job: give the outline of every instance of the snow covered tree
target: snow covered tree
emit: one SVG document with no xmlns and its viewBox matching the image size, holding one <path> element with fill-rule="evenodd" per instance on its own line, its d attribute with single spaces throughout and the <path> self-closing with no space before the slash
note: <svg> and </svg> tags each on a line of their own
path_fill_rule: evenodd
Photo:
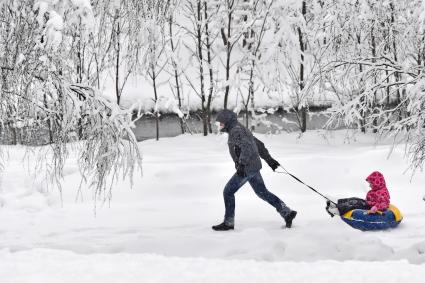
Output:
<svg viewBox="0 0 425 283">
<path fill-rule="evenodd" d="M 209 3 L 199 0 L 186 0 L 184 3 L 184 17 L 189 20 L 189 24 L 183 26 L 190 41 L 184 45 L 190 54 L 190 68 L 183 73 L 189 86 L 201 101 L 201 115 L 203 127 L 203 132 L 204 136 L 208 135 L 212 131 L 211 122 L 211 104 L 215 90 L 215 85 L 213 65 L 213 57 L 215 53 L 213 43 L 219 34 L 211 27 L 216 24 L 218 9 L 219 5 L 215 2 Z M 199 83 L 193 80 L 193 76 L 188 73 L 196 73 L 196 77 L 199 81 Z M 196 65 L 192 63 L 193 58 L 196 62 Z M 208 86 L 208 92 L 205 90 Z"/>
<path fill-rule="evenodd" d="M 348 49 L 330 65 L 334 70 L 338 70 L 342 73 L 356 74 L 358 81 L 362 86 L 355 95 L 348 96 L 343 99 L 331 109 L 332 116 L 329 125 L 341 122 L 350 127 L 354 126 L 358 127 L 364 131 L 369 129 L 384 136 L 391 135 L 397 137 L 397 141 L 407 142 L 407 153 L 413 169 L 421 169 L 425 160 L 425 148 L 424 115 L 422 110 L 425 105 L 424 94 L 424 66 L 423 62 L 424 38 L 424 7 L 422 1 L 393 1 L 375 2 L 366 0 L 353 3 L 360 13 L 364 30 L 368 31 L 362 39 L 366 43 L 358 55 L 354 58 L 352 50 Z"/>
<path fill-rule="evenodd" d="M 257 19 L 253 19 L 247 20 L 248 9 L 261 1 L 231 0 L 219 0 L 220 5 L 219 16 L 217 27 L 220 31 L 221 41 L 222 44 L 219 49 L 220 55 L 220 60 L 224 69 L 224 77 L 220 75 L 220 88 L 224 89 L 224 110 L 228 107 L 229 96 L 232 90 L 238 91 L 238 87 L 233 82 L 238 81 L 237 76 L 239 75 L 237 66 L 241 59 L 240 50 L 238 50 L 239 45 L 251 26 L 259 20 Z"/>
<path fill-rule="evenodd" d="M 174 78 L 170 80 L 170 88 L 178 102 L 178 106 L 182 111 L 183 105 L 183 88 L 181 79 L 182 75 L 182 64 L 180 54 L 181 53 L 182 39 L 182 34 L 181 28 L 178 27 L 176 20 L 176 15 L 178 15 L 180 11 L 180 0 L 168 0 L 169 4 L 169 8 L 167 12 L 166 19 L 167 17 L 169 44 L 166 50 L 168 59 L 171 66 L 170 76 Z M 180 118 L 180 126 L 182 134 L 186 133 L 187 127 L 184 118 Z"/>
<path fill-rule="evenodd" d="M 264 70 L 262 77 L 263 83 L 269 87 L 270 91 L 277 93 L 282 96 L 283 108 L 288 111 L 295 111 L 298 126 L 301 132 L 305 132 L 307 128 L 307 115 L 309 104 L 315 97 L 320 94 L 321 88 L 320 80 L 322 71 L 322 65 L 324 64 L 329 44 L 325 39 L 322 31 L 325 18 L 323 16 L 325 9 L 321 2 L 311 1 L 288 1 L 284 3 L 277 1 L 275 6 L 272 7 L 272 16 L 274 24 L 273 28 L 275 41 L 271 42 L 268 54 L 270 64 L 270 68 Z"/>
<path fill-rule="evenodd" d="M 213 62 L 215 61 L 216 53 L 214 47 L 214 43 L 219 36 L 219 31 L 216 29 L 214 29 L 214 24 L 218 18 L 217 18 L 220 6 L 218 3 L 205 1 L 203 2 L 204 20 L 205 24 L 204 33 L 205 34 L 204 45 L 206 49 L 206 63 L 208 67 L 208 71 L 209 83 L 208 89 L 206 109 L 207 113 L 207 119 L 208 129 L 209 133 L 212 133 L 211 112 L 212 102 L 217 92 L 217 80 L 214 74 L 215 72 L 217 76 L 217 70 L 214 70 Z"/>
<path fill-rule="evenodd" d="M 269 37 L 268 40 L 272 37 L 272 32 L 270 29 L 272 25 L 271 20 L 271 10 L 275 1 L 266 1 L 256 0 L 254 1 L 245 1 L 243 6 L 246 11 L 244 18 L 244 22 L 246 23 L 244 34 L 241 42 L 240 43 L 240 49 L 243 56 L 238 65 L 240 84 L 238 91 L 242 99 L 243 106 L 245 113 L 245 126 L 249 128 L 249 113 L 251 112 L 253 117 L 256 117 L 255 113 L 254 94 L 260 87 L 265 88 L 265 86 L 259 83 L 262 81 L 259 78 L 262 71 L 269 63 L 266 56 L 262 54 L 267 51 L 268 46 L 263 46 L 265 38 Z M 254 124 L 251 128 L 254 129 Z"/>
<path fill-rule="evenodd" d="M 139 1 L 129 0 L 107 0 L 102 3 L 104 7 L 102 11 L 108 20 L 104 23 L 109 24 L 111 31 L 109 58 L 112 64 L 112 76 L 114 81 L 117 104 L 120 104 L 122 94 L 129 78 L 136 70 L 138 66 L 138 61 L 140 46 L 140 41 L 139 32 L 141 23 L 140 21 L 141 13 Z"/>
<path fill-rule="evenodd" d="M 0 125 L 8 124 L 12 125 L 23 124 L 27 125 L 29 131 L 38 132 L 50 123 L 52 145 L 41 149 L 47 152 L 40 154 L 41 161 L 39 165 L 45 167 L 53 181 L 59 186 L 66 160 L 73 149 L 78 150 L 80 170 L 84 179 L 89 181 L 94 190 L 94 198 L 110 198 L 111 184 L 119 175 L 132 177 L 135 169 L 141 166 L 141 154 L 135 137 L 132 131 L 131 110 L 123 110 L 89 85 L 79 81 L 78 73 L 67 58 L 69 51 L 69 40 L 75 40 L 75 27 L 88 27 L 92 25 L 92 9 L 89 1 L 18 1 L 8 0 L 0 3 L 0 65 L 2 76 L 0 91 Z M 77 128 L 81 130 L 82 140 L 77 143 Z"/>
<path fill-rule="evenodd" d="M 156 139 L 159 140 L 159 134 L 160 102 L 161 100 L 158 91 L 159 85 L 168 83 L 168 79 L 164 82 L 160 82 L 160 76 L 168 64 L 168 58 L 165 57 L 167 44 L 166 31 L 167 16 L 170 6 L 170 1 L 163 1 L 145 0 L 139 2 L 138 9 L 141 9 L 141 36 L 147 39 L 141 47 L 144 56 L 142 59 L 142 69 L 152 84 L 154 97 L 153 100 L 155 104 L 154 109 L 154 114 L 156 121 Z"/>
</svg>

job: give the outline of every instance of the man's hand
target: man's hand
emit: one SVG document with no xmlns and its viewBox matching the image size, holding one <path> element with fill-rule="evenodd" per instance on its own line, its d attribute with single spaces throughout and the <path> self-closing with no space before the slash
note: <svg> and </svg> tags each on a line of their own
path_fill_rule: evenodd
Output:
<svg viewBox="0 0 425 283">
<path fill-rule="evenodd" d="M 242 164 L 236 163 L 236 174 L 239 176 L 244 178 L 245 176 L 246 178 L 245 168 L 246 167 Z"/>
<path fill-rule="evenodd" d="M 274 159 L 273 158 L 269 158 L 271 159 L 266 160 L 267 163 L 272 169 L 274 172 L 280 165 L 280 163 Z"/>
</svg>

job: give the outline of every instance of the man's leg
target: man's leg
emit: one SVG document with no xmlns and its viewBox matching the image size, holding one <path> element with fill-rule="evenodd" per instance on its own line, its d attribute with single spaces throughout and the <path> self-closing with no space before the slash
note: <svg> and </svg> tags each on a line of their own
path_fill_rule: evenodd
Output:
<svg viewBox="0 0 425 283">
<path fill-rule="evenodd" d="M 296 212 L 290 209 L 284 202 L 271 192 L 267 190 L 260 172 L 259 172 L 252 176 L 249 180 L 249 182 L 257 196 L 267 202 L 274 207 L 285 220 L 287 225 L 287 227 L 291 227 L 293 218 L 296 216 Z"/>
<path fill-rule="evenodd" d="M 223 194 L 225 207 L 225 211 L 224 222 L 229 225 L 234 225 L 235 207 L 235 198 L 234 194 L 247 182 L 248 178 L 246 177 L 240 177 L 239 175 L 235 174 L 234 174 L 230 180 L 229 180 L 224 189 Z"/>
</svg>

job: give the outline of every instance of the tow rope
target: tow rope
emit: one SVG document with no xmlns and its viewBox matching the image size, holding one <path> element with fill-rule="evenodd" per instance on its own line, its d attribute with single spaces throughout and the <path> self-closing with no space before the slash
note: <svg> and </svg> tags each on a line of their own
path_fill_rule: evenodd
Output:
<svg viewBox="0 0 425 283">
<path fill-rule="evenodd" d="M 292 174 L 288 171 L 281 165 L 278 165 L 285 171 L 283 172 L 275 171 L 276 173 L 285 174 L 289 175 L 290 176 L 296 180 L 310 189 L 317 194 L 323 197 L 323 198 L 336 205 L 336 203 L 315 189 L 309 185 L 305 183 L 297 177 L 296 176 Z"/>
</svg>

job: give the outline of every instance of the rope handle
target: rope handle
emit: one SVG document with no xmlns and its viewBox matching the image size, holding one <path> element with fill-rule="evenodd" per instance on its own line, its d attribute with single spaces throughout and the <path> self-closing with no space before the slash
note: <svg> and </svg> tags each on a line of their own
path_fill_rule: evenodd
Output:
<svg viewBox="0 0 425 283">
<path fill-rule="evenodd" d="M 315 189 L 309 185 L 305 183 L 297 177 L 296 176 L 292 174 L 288 171 L 281 165 L 278 165 L 285 171 L 283 172 L 275 171 L 275 173 L 286 174 L 290 176 L 296 180 L 310 189 L 327 200 L 336 205 L 337 205 L 336 203 L 321 193 L 319 192 Z"/>
</svg>

